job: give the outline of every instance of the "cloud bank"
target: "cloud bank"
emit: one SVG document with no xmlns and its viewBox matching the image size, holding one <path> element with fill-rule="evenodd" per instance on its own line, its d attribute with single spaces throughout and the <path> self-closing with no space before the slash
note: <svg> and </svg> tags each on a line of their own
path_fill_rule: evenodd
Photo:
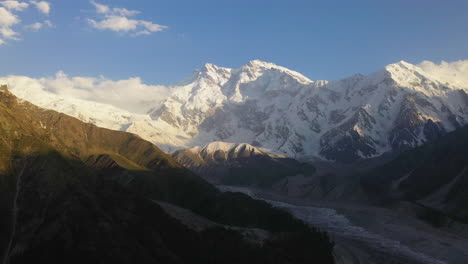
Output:
<svg viewBox="0 0 468 264">
<path fill-rule="evenodd" d="M 70 77 L 62 71 L 58 71 L 54 77 L 42 78 L 37 79 L 24 76 L 9 76 L 0 78 L 0 83 L 9 85 L 10 89 L 22 90 L 38 94 L 46 92 L 58 95 L 62 97 L 98 102 L 110 105 L 135 113 L 144 114 L 152 108 L 159 106 L 169 95 L 169 88 L 165 86 L 151 85 L 144 84 L 140 78 L 136 77 L 123 80 L 114 81 L 103 77 Z"/>
<path fill-rule="evenodd" d="M 430 61 L 424 61 L 418 65 L 421 68 L 425 71 L 438 78 L 442 82 L 448 82 L 453 83 L 462 87 L 464 84 L 468 83 L 468 60 L 459 60 L 461 61 L 449 62 L 443 61 L 439 64 L 434 63 Z"/>
</svg>

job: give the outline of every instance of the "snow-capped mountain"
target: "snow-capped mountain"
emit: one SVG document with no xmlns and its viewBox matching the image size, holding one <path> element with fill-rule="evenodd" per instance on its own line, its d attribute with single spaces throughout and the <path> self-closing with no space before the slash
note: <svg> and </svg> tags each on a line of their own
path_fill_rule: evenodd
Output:
<svg viewBox="0 0 468 264">
<path fill-rule="evenodd" d="M 54 109 L 104 127 L 123 130 L 137 134 L 168 151 L 203 145 L 215 141 L 238 143 L 248 143 L 274 153 L 302 159 L 317 158 L 347 162 L 359 159 L 375 157 L 388 152 L 399 151 L 414 147 L 468 123 L 468 81 L 458 75 L 468 75 L 468 67 L 462 67 L 456 71 L 444 68 L 416 66 L 403 61 L 389 65 L 370 75 L 357 75 L 338 81 L 313 81 L 297 72 L 269 63 L 256 60 L 252 61 L 238 69 L 230 69 L 207 64 L 184 81 L 170 87 L 171 94 L 162 105 L 150 109 L 147 115 L 135 114 L 106 105 L 60 97 L 45 91 L 33 91 L 25 85 L 10 85 L 12 92 L 22 99 L 30 101 L 42 107 Z"/>
<path fill-rule="evenodd" d="M 332 82 L 310 80 L 300 74 L 272 64 L 259 61 L 253 61 L 239 69 L 226 69 L 207 64 L 201 71 L 196 72 L 192 79 L 178 87 L 170 98 L 158 109 L 150 113 L 155 122 L 168 124 L 180 131 L 179 138 L 184 139 L 190 145 L 220 140 L 228 142 L 245 142 L 293 157 L 316 156 L 331 160 L 352 161 L 357 159 L 374 157 L 390 151 L 398 151 L 413 147 L 459 127 L 468 122 L 468 105 L 467 86 L 456 86 L 449 83 L 440 81 L 417 66 L 404 62 L 389 65 L 377 72 L 368 76 L 356 75 L 343 80 Z"/>
<path fill-rule="evenodd" d="M 262 156 L 270 158 L 276 158 L 277 156 L 267 153 L 249 144 L 244 143 L 236 144 L 238 143 L 213 142 L 201 147 L 194 147 L 182 150 L 175 151 L 172 155 L 175 158 L 180 162 L 188 166 L 197 166 L 209 163 L 229 163 L 234 160 L 246 158 L 247 159 L 259 156 Z M 184 159 L 183 156 L 191 156 L 197 158 Z"/>
<path fill-rule="evenodd" d="M 279 182 L 290 176 L 302 175 L 307 176 L 314 174 L 315 169 L 312 165 L 303 163 L 293 159 L 270 154 L 249 144 L 241 143 L 212 142 L 202 147 L 195 147 L 176 151 L 172 155 L 178 162 L 204 178 L 211 183 L 218 184 L 270 187 L 274 184 Z"/>
</svg>

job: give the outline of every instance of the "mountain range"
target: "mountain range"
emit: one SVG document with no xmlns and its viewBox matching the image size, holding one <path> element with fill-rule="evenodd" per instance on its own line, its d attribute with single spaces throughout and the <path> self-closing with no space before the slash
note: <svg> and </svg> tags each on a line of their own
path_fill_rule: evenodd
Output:
<svg viewBox="0 0 468 264">
<path fill-rule="evenodd" d="M 466 74 L 464 68 L 457 70 L 428 68 L 423 65 L 413 65 L 403 61 L 388 65 L 374 73 L 367 75 L 358 74 L 338 81 L 313 81 L 299 73 L 272 63 L 255 60 L 237 69 L 225 68 L 207 64 L 187 79 L 169 87 L 171 94 L 163 103 L 148 108 L 146 114 L 134 113 L 113 106 L 87 100 L 80 100 L 56 94 L 45 89 L 33 88 L 21 79 L 6 79 L 15 95 L 42 107 L 58 111 L 106 128 L 134 133 L 151 142 L 168 152 L 196 146 L 203 146 L 215 141 L 234 143 L 248 143 L 267 152 L 307 161 L 318 160 L 349 162 L 377 157 L 390 153 L 398 153 L 435 139 L 468 123 L 468 81 L 456 75 Z"/>
<path fill-rule="evenodd" d="M 11 93 L 5 85 L 0 87 L 0 216 L 0 247 L 3 263 L 28 263 L 32 261 L 47 261 L 51 263 L 95 263 L 106 262 L 129 263 L 136 260 L 140 263 L 205 263 L 209 262 L 238 263 L 299 263 L 308 262 L 333 263 L 333 244 L 326 234 L 263 202 L 254 200 L 243 194 L 220 191 L 212 185 L 242 186 L 279 194 L 287 194 L 292 199 L 388 207 L 422 219 L 440 228 L 451 228 L 453 223 L 467 223 L 467 163 L 468 94 L 467 67 L 439 67 L 426 63 L 413 65 L 403 61 L 389 65 L 369 75 L 357 75 L 338 81 L 313 81 L 299 73 L 271 63 L 255 60 L 237 69 L 223 68 L 209 63 L 185 80 L 162 90 L 172 91 L 162 103 L 143 102 L 144 112 L 135 112 L 92 100 L 77 99 L 34 84 L 28 77 L 11 76 L 0 81 L 11 85 Z"/>
<path fill-rule="evenodd" d="M 235 263 L 334 263 L 332 252 L 333 245 L 326 234 L 306 225 L 286 212 L 238 193 L 222 192 L 185 168 L 151 143 L 133 134 L 101 128 L 55 111 L 43 109 L 16 97 L 8 91 L 7 86 L 0 86 L 0 258 L 3 263 Z"/>
</svg>

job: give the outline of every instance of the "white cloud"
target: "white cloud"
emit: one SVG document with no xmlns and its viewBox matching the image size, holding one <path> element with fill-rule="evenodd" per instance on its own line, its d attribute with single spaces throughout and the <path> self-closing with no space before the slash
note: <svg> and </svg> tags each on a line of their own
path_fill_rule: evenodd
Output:
<svg viewBox="0 0 468 264">
<path fill-rule="evenodd" d="M 10 0 L 5 1 L 0 1 L 0 45 L 3 45 L 7 43 L 7 40 L 20 40 L 20 34 L 14 30 L 14 26 L 20 24 L 21 20 L 18 16 L 17 13 L 29 7 L 28 3 L 18 1 Z M 33 24 L 29 25 L 23 26 L 23 29 L 33 31 L 38 31 L 45 27 L 53 27 L 52 21 L 48 20 L 43 21 L 45 22 L 37 22 Z M 35 5 L 37 9 L 41 12 L 45 14 L 50 14 L 50 4 L 45 1 L 30 1 L 31 4 Z"/>
<path fill-rule="evenodd" d="M 96 21 L 98 20 L 87 18 L 88 22 L 95 28 L 101 30 L 110 30 L 116 32 L 124 32 L 133 33 L 134 36 L 144 35 L 148 35 L 152 34 L 156 32 L 163 31 L 169 27 L 157 24 L 150 21 L 140 20 L 129 18 L 134 16 L 140 13 L 139 11 L 124 9 L 126 8 L 112 8 L 108 6 L 92 1 L 91 0 L 91 4 L 95 6 L 97 13 L 102 16 L 100 21 Z"/>
<path fill-rule="evenodd" d="M 30 3 L 34 5 L 39 11 L 47 15 L 50 13 L 51 7 L 50 3 L 45 1 L 31 1 Z"/>
<path fill-rule="evenodd" d="M 99 22 L 94 21 L 96 20 L 89 19 L 89 21 L 93 26 L 94 27 L 98 29 L 104 30 L 106 29 L 118 32 L 121 31 L 132 31 L 137 29 L 138 25 L 138 21 L 129 19 L 125 17 L 115 16 L 111 16 Z"/>
<path fill-rule="evenodd" d="M 137 31 L 135 34 L 136 36 L 141 35 L 149 35 L 156 32 L 162 31 L 168 27 L 156 24 L 154 24 L 151 22 L 139 20 L 128 19 L 127 17 L 117 16 L 110 16 L 105 19 L 98 22 L 92 19 L 88 19 L 89 23 L 94 27 L 101 30 L 109 30 L 117 32 L 126 32 Z"/>
<path fill-rule="evenodd" d="M 124 17 L 134 16 L 142 12 L 138 11 L 132 10 L 129 10 L 125 8 L 111 8 L 108 6 L 101 4 L 98 3 L 94 1 L 91 1 L 91 4 L 95 6 L 96 10 L 97 13 L 102 14 L 108 16 L 114 16 L 112 15 L 119 16 L 126 16 Z"/>
<path fill-rule="evenodd" d="M 11 12 L 6 9 L 2 7 L 0 7 L 0 26 L 10 27 L 20 22 L 19 18 Z"/>
<path fill-rule="evenodd" d="M 110 12 L 110 8 L 108 6 L 101 4 L 94 2 L 96 1 L 91 1 L 91 5 L 92 3 L 95 7 L 97 12 L 101 14 L 108 14 Z"/>
<path fill-rule="evenodd" d="M 468 60 L 459 60 L 461 61 L 449 62 L 443 61 L 439 64 L 434 63 L 429 61 L 424 61 L 418 65 L 422 69 L 427 72 L 439 79 L 439 81 L 452 83 L 460 87 L 468 87 Z"/>
<path fill-rule="evenodd" d="M 13 26 L 17 24 L 20 23 L 20 19 L 14 14 L 5 8 L 4 7 L 0 7 L 0 45 L 5 43 L 6 38 L 7 39 L 17 39 L 19 34 L 12 29 L 12 25 Z"/>
<path fill-rule="evenodd" d="M 140 31 L 136 33 L 135 32 L 135 36 L 147 35 L 151 35 L 153 33 L 147 30 L 143 30 L 141 31 Z"/>
<path fill-rule="evenodd" d="M 27 30 L 33 31 L 36 32 L 46 27 L 51 28 L 53 27 L 53 23 L 49 20 L 45 20 L 44 22 L 38 22 L 28 25 L 27 24 L 24 28 Z"/>
<path fill-rule="evenodd" d="M 37 23 L 34 23 L 30 25 L 25 26 L 25 30 L 26 29 L 34 31 L 39 31 L 43 26 L 43 24 L 39 22 L 35 22 Z"/>
<path fill-rule="evenodd" d="M 0 1 L 0 5 L 4 6 L 6 8 L 11 10 L 22 11 L 30 6 L 28 5 L 30 4 L 26 3 L 17 1 L 9 0 L 7 1 Z"/>
<path fill-rule="evenodd" d="M 54 77 L 36 79 L 23 76 L 10 76 L 0 79 L 4 83 L 8 84 L 11 89 L 22 90 L 26 89 L 28 92 L 40 94 L 38 91 L 46 91 L 64 97 L 92 101 L 110 105 L 135 113 L 145 113 L 151 108 L 160 105 L 169 95 L 169 88 L 165 86 L 151 85 L 144 84 L 140 78 L 136 77 L 123 80 L 114 81 L 103 77 L 70 77 L 62 71 L 58 71 Z M 35 87 L 33 91 L 31 87 Z"/>
<path fill-rule="evenodd" d="M 167 26 L 156 24 L 153 23 L 148 21 L 144 21 L 140 20 L 139 22 L 144 28 L 144 30 L 137 33 L 138 34 L 144 33 L 145 34 L 149 34 L 155 32 L 163 31 L 163 30 L 167 29 Z"/>
<path fill-rule="evenodd" d="M 129 17 L 130 16 L 134 16 L 142 12 L 138 11 L 132 10 L 130 10 L 123 8 L 113 8 L 112 11 L 113 14 L 123 16 Z"/>
</svg>

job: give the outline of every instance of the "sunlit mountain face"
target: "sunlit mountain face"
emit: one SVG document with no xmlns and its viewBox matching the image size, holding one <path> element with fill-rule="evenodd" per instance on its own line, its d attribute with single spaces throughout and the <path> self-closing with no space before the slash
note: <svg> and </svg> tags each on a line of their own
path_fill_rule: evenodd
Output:
<svg viewBox="0 0 468 264">
<path fill-rule="evenodd" d="M 10 77 L 3 80 L 12 84 L 11 91 L 20 98 L 30 101 L 44 107 L 68 114 L 103 127 L 135 133 L 169 152 L 187 147 L 202 146 L 215 141 L 252 144 L 269 152 L 303 160 L 315 159 L 332 161 L 349 162 L 377 157 L 387 153 L 397 153 L 410 149 L 437 138 L 468 123 L 468 82 L 464 76 L 466 67 L 447 69 L 428 62 L 418 65 L 401 62 L 389 65 L 370 75 L 357 75 L 338 81 L 313 81 L 299 73 L 274 64 L 256 60 L 252 61 L 238 69 L 223 68 L 207 63 L 203 69 L 195 71 L 191 77 L 173 86 L 158 88 L 168 92 L 167 98 L 158 103 L 149 103 L 138 112 L 121 109 L 122 103 L 112 104 L 80 99 L 47 88 L 49 84 L 22 77 Z M 130 95 L 140 91 L 128 89 L 129 99 L 128 105 L 133 105 L 135 100 L 141 101 L 141 95 Z"/>
<path fill-rule="evenodd" d="M 65 1 L 53 0 L 0 0 L 0 264 L 58 263 L 179 264 L 468 264 L 468 69 L 468 1 L 331 1 L 273 0 L 199 1 L 103 0 Z"/>
</svg>

